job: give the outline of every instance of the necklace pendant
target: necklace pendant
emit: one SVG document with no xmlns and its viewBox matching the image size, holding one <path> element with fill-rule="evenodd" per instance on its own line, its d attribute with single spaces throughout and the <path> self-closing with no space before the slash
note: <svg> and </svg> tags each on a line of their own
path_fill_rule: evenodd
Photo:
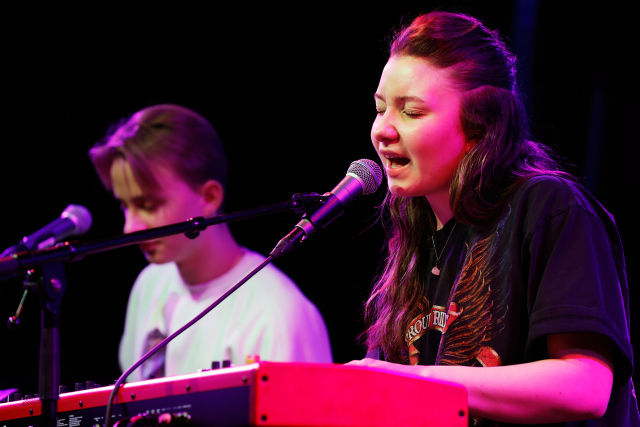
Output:
<svg viewBox="0 0 640 427">
<path fill-rule="evenodd" d="M 440 271 L 438 267 L 436 266 L 434 266 L 431 271 L 434 275 L 438 276 L 440 275 Z"/>
</svg>

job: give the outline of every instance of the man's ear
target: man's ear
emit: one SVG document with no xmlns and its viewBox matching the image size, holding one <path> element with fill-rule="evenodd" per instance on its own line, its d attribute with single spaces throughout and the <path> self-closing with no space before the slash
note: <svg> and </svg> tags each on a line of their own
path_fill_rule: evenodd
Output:
<svg viewBox="0 0 640 427">
<path fill-rule="evenodd" d="M 224 199 L 224 189 L 218 181 L 214 180 L 207 180 L 200 188 L 200 192 L 202 203 L 203 212 L 205 217 L 208 217 L 216 215 L 222 206 Z"/>
</svg>

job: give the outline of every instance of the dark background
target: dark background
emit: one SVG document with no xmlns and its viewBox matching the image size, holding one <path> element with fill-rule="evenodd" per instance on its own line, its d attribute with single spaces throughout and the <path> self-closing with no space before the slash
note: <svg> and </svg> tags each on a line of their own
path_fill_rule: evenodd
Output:
<svg viewBox="0 0 640 427">
<path fill-rule="evenodd" d="M 2 231 L 0 250 L 57 218 L 69 203 L 85 205 L 93 213 L 93 226 L 82 242 L 119 234 L 124 223 L 118 205 L 102 187 L 85 152 L 119 119 L 153 103 L 179 103 L 200 112 L 212 122 L 224 141 L 230 162 L 228 212 L 289 200 L 293 192 L 327 192 L 340 181 L 352 160 L 376 157 L 368 135 L 375 114 L 372 96 L 387 57 L 385 39 L 402 20 L 436 8 L 466 12 L 483 20 L 490 28 L 499 29 L 522 60 L 520 73 L 535 138 L 553 147 L 567 159 L 569 170 L 580 177 L 616 219 L 626 251 L 632 313 L 632 335 L 638 343 L 637 277 L 638 229 L 632 226 L 636 194 L 631 172 L 636 165 L 638 82 L 632 62 L 639 49 L 631 10 L 606 8 L 595 2 L 486 2 L 406 1 L 373 7 L 367 2 L 346 3 L 335 9 L 321 2 L 290 7 L 215 6 L 205 9 L 189 5 L 143 11 L 95 3 L 92 9 L 7 9 L 3 20 L 3 150 L 0 161 Z M 336 363 L 365 356 L 356 339 L 363 328 L 361 306 L 366 299 L 382 253 L 383 233 L 374 218 L 384 191 L 361 199 L 332 225 L 277 263 L 320 309 L 328 325 Z M 137 248 L 131 247 L 91 256 L 67 265 L 68 290 L 63 303 L 61 331 L 62 349 L 62 384 L 92 380 L 106 385 L 118 378 L 117 352 L 130 287 L 145 262 Z M 0 389 L 18 387 L 24 393 L 37 393 L 40 316 L 37 296 L 28 296 L 20 331 L 9 331 L 0 324 Z M 231 225 L 241 244 L 267 254 L 300 218 L 289 212 Z M 0 319 L 14 315 L 21 295 L 21 278 L 0 282 Z"/>
</svg>

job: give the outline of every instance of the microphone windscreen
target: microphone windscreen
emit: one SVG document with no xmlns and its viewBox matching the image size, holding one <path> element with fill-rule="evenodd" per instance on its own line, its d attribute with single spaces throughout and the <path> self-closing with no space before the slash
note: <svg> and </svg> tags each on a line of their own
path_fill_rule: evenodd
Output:
<svg viewBox="0 0 640 427">
<path fill-rule="evenodd" d="M 361 159 L 356 161 L 352 162 L 347 172 L 347 175 L 352 175 L 359 179 L 364 185 L 363 195 L 374 193 L 379 187 L 382 181 L 383 174 L 381 169 L 377 163 L 368 159 Z"/>
<path fill-rule="evenodd" d="M 92 223 L 92 218 L 91 214 L 87 208 L 83 206 L 79 205 L 69 204 L 65 209 L 61 215 L 62 218 L 67 218 L 73 221 L 75 225 L 75 230 L 72 235 L 82 235 L 86 233 L 90 228 Z"/>
</svg>

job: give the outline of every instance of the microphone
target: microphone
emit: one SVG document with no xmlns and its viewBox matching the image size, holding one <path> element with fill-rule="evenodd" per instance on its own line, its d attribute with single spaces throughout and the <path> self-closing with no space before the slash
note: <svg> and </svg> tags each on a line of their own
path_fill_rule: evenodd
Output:
<svg viewBox="0 0 640 427">
<path fill-rule="evenodd" d="M 324 194 L 327 198 L 321 206 L 311 213 L 305 214 L 293 230 L 278 243 L 270 255 L 275 259 L 291 251 L 295 245 L 308 237 L 318 229 L 323 228 L 342 213 L 345 207 L 362 195 L 374 193 L 379 188 L 383 176 L 381 168 L 373 161 L 366 159 L 361 159 L 351 163 L 345 178 L 329 193 Z"/>
<path fill-rule="evenodd" d="M 23 238 L 21 242 L 5 250 L 0 256 L 0 258 L 12 255 L 16 253 L 49 247 L 69 236 L 84 235 L 91 228 L 92 217 L 88 209 L 80 205 L 69 204 L 62 213 L 60 217 L 34 233 Z"/>
</svg>

